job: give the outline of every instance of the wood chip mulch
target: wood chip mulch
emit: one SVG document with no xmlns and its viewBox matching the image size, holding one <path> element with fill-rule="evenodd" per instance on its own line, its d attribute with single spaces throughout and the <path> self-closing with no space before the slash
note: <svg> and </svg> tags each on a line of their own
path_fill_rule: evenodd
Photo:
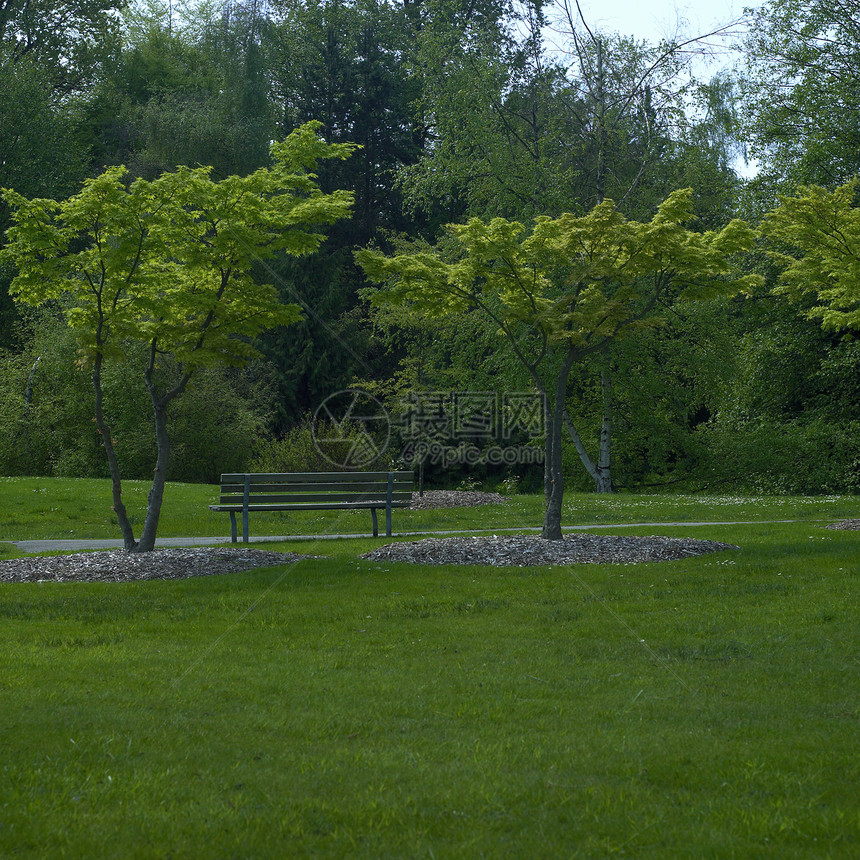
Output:
<svg viewBox="0 0 860 860">
<path fill-rule="evenodd" d="M 426 564 L 482 565 L 503 566 L 560 565 L 591 563 L 616 563 L 625 564 L 676 560 L 714 552 L 740 549 L 736 545 L 714 541 L 683 538 L 596 535 L 585 533 L 566 537 L 560 541 L 549 541 L 537 536 L 504 536 L 429 538 L 414 542 L 399 542 L 390 544 L 361 556 L 372 561 L 402 561 Z"/>
<path fill-rule="evenodd" d="M 23 582 L 126 582 L 159 579 L 177 579 L 233 573 L 258 568 L 292 563 L 308 557 L 293 553 L 280 553 L 261 550 L 221 547 L 164 548 L 141 554 L 129 553 L 122 550 L 88 552 L 51 556 L 36 556 L 0 561 L 0 583 Z"/>
<path fill-rule="evenodd" d="M 499 504 L 509 502 L 510 498 L 497 493 L 477 491 L 449 490 L 425 490 L 423 495 L 413 491 L 410 508 L 417 510 L 457 507 L 470 507 L 489 504 Z"/>
</svg>

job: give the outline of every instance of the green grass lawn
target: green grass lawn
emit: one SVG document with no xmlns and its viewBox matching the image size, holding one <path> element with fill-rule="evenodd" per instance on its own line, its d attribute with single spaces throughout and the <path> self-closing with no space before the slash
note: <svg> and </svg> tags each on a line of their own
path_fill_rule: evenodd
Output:
<svg viewBox="0 0 860 860">
<path fill-rule="evenodd" d="M 570 503 L 620 522 L 650 521 L 754 519 L 754 510 L 797 523 L 624 529 L 618 533 L 679 535 L 730 541 L 742 549 L 668 563 L 499 569 L 372 564 L 357 557 L 383 540 L 284 542 L 270 548 L 316 553 L 326 558 L 228 576 L 121 584 L 44 583 L 0 586 L 0 858 L 277 858 L 856 857 L 860 838 L 858 731 L 860 727 L 860 533 L 825 530 L 819 520 L 849 516 L 856 500 L 714 501 L 652 497 L 613 497 L 604 509 L 587 497 Z M 493 529 L 503 506 L 469 511 L 469 521 Z M 42 526 L 21 518 L 20 531 L 0 538 L 36 535 Z"/>
<path fill-rule="evenodd" d="M 860 516 L 860 504 L 856 498 L 843 496 L 799 497 L 764 496 L 760 497 L 625 494 L 602 496 L 570 492 L 564 499 L 564 525 L 602 525 L 615 523 L 776 521 L 780 520 L 827 521 Z M 121 538 L 111 506 L 110 484 L 107 480 L 0 477 L 0 540 L 91 538 Z M 519 495 L 504 504 L 485 507 L 419 511 L 397 509 L 393 513 L 393 531 L 522 529 L 541 526 L 543 518 L 543 496 Z M 208 511 L 208 505 L 217 502 L 219 486 L 169 483 L 166 489 L 158 536 L 229 536 L 229 516 Z M 371 530 L 370 511 L 300 511 L 252 514 L 250 524 L 251 536 L 269 536 L 344 534 L 368 534 Z M 149 483 L 129 480 L 124 485 L 124 500 L 137 533 L 143 525 Z"/>
</svg>

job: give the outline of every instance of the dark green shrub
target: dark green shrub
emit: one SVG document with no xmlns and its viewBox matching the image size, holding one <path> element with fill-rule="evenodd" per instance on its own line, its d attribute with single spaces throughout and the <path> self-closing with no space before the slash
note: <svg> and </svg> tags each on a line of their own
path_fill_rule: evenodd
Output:
<svg viewBox="0 0 860 860">
<path fill-rule="evenodd" d="M 10 475 L 24 474 L 66 477 L 107 477 L 108 471 L 104 450 L 93 420 L 94 396 L 89 373 L 80 367 L 75 342 L 61 322 L 43 317 L 35 321 L 30 345 L 22 353 L 0 355 L 0 472 Z M 171 441 L 170 480 L 217 483 L 221 472 L 247 469 L 250 454 L 263 436 L 268 415 L 266 406 L 269 393 L 265 370 L 253 366 L 244 372 L 223 369 L 199 371 L 186 391 L 171 405 L 168 425 Z M 105 413 L 112 432 L 123 476 L 129 479 L 151 479 L 156 453 L 151 404 L 139 370 L 142 356 L 131 352 L 126 361 L 109 362 L 104 371 Z M 176 368 L 167 362 L 158 372 L 175 375 Z"/>
<path fill-rule="evenodd" d="M 856 493 L 860 487 L 860 422 L 848 422 L 843 425 L 816 419 L 808 422 L 762 422 L 731 427 L 709 427 L 700 431 L 707 446 L 699 467 L 691 477 L 694 482 L 732 487 L 742 491 L 799 495 L 811 495 L 831 493 Z"/>
<path fill-rule="evenodd" d="M 384 440 L 373 440 L 374 448 L 370 449 L 369 458 L 378 450 L 382 454 L 376 459 L 369 459 L 365 465 L 360 456 L 367 441 L 363 428 L 357 425 L 333 427 L 324 423 L 314 423 L 309 415 L 301 422 L 276 439 L 264 439 L 259 442 L 251 460 L 250 470 L 260 472 L 291 472 L 340 471 L 346 468 L 358 471 L 386 470 L 394 465 L 391 460 L 391 452 L 384 444 Z M 353 462 L 358 455 L 359 463 Z"/>
</svg>

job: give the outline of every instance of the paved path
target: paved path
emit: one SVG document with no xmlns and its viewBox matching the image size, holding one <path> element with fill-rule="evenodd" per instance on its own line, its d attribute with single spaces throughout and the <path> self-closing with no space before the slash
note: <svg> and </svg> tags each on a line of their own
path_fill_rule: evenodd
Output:
<svg viewBox="0 0 860 860">
<path fill-rule="evenodd" d="M 35 553 L 58 551 L 76 551 L 118 549 L 124 547 L 121 539 L 61 539 L 57 540 L 32 540 L 8 541 L 24 552 Z M 736 525 L 756 525 L 801 522 L 797 520 L 758 521 L 707 522 L 649 522 L 614 524 L 596 524 L 565 526 L 562 531 L 569 532 L 616 528 L 729 526 Z M 230 545 L 230 537 L 179 537 L 175 538 L 157 538 L 155 547 L 182 547 L 220 545 Z M 333 535 L 299 535 L 250 537 L 250 542 L 255 543 L 332 540 L 370 537 L 366 534 L 337 534 Z M 541 528 L 506 528 L 502 529 L 429 531 L 396 533 L 392 537 L 419 537 L 478 533 L 483 532 L 493 534 L 506 533 L 540 532 Z"/>
</svg>

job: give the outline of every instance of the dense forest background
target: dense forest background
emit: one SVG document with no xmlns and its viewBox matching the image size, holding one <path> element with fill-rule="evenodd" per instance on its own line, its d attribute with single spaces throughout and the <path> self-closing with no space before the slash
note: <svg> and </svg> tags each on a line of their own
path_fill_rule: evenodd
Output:
<svg viewBox="0 0 860 860">
<path fill-rule="evenodd" d="M 315 410 L 332 393 L 356 387 L 375 395 L 396 417 L 409 397 L 422 392 L 526 392 L 530 385 L 494 326 L 479 314 L 416 316 L 407 309 L 377 305 L 353 253 L 370 245 L 387 252 L 439 242 L 446 223 L 499 216 L 529 223 L 538 215 L 583 214 L 610 198 L 627 217 L 647 221 L 670 191 L 693 188 L 698 230 L 718 229 L 737 216 L 755 225 L 780 199 L 806 183 L 832 188 L 857 176 L 860 158 L 860 4 L 771 0 L 721 36 L 652 43 L 591 28 L 576 4 L 474 0 L 361 0 L 113 3 L 106 0 L 0 0 L 0 185 L 30 197 L 66 198 L 110 165 L 125 164 L 133 177 L 152 178 L 179 165 L 213 165 L 215 179 L 267 165 L 269 145 L 308 120 L 320 120 L 326 141 L 360 143 L 357 155 L 322 169 L 322 190 L 349 189 L 356 195 L 353 217 L 332 227 L 321 250 L 308 259 L 276 258 L 257 273 L 305 309 L 301 323 L 266 334 L 258 344 L 261 357 L 244 368 L 206 371 L 173 410 L 172 479 L 215 482 L 222 470 L 320 468 L 308 425 Z M 857 492 L 860 487 L 860 345 L 854 333 L 827 331 L 799 305 L 771 292 L 777 272 L 763 252 L 737 262 L 764 279 L 752 294 L 666 306 L 663 324 L 618 340 L 575 369 L 566 398 L 579 438 L 565 437 L 565 479 L 570 488 L 595 488 L 593 469 L 610 450 L 614 488 L 816 493 Z M 108 472 L 92 416 L 92 388 L 59 308 L 27 311 L 11 303 L 7 289 L 15 272 L 0 268 L 0 473 L 98 477 Z M 127 477 L 147 477 L 153 457 L 148 401 L 122 361 L 104 379 L 113 431 Z M 427 465 L 429 483 L 540 488 L 539 465 Z M 707 56 L 715 44 L 732 46 L 738 59 L 732 72 L 708 73 Z M 752 179 L 736 173 L 745 158 L 756 163 Z M 0 237 L 11 221 L 0 202 Z M 393 463 L 402 447 L 396 440 L 386 453 Z"/>
</svg>

